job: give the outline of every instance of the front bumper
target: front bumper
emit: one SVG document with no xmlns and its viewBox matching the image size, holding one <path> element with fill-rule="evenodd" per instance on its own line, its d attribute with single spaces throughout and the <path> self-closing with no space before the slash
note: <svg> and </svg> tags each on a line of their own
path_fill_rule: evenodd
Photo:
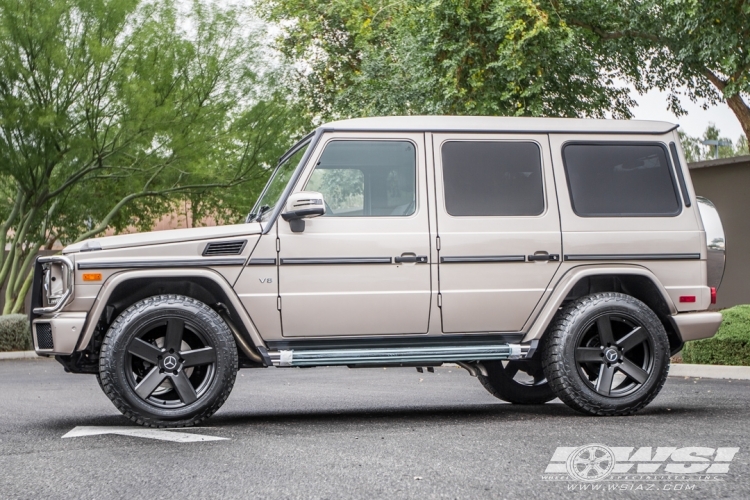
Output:
<svg viewBox="0 0 750 500">
<path fill-rule="evenodd" d="M 682 313 L 671 316 L 672 322 L 679 333 L 683 342 L 708 338 L 714 336 L 720 327 L 722 320 L 722 315 L 718 312 L 707 312 L 702 312 Z"/>
<path fill-rule="evenodd" d="M 34 343 L 34 348 L 37 354 L 45 356 L 54 355 L 69 355 L 73 353 L 77 345 L 87 317 L 87 312 L 61 312 L 50 316 L 37 318 L 32 321 L 32 335 Z"/>
</svg>

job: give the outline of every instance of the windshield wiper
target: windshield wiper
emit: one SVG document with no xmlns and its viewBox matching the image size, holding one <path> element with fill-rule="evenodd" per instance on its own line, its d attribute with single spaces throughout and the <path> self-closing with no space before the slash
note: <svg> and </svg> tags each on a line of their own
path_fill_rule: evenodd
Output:
<svg viewBox="0 0 750 500">
<path fill-rule="evenodd" d="M 253 221 L 258 221 L 262 215 L 272 208 L 268 205 L 264 205 L 262 206 L 261 206 L 257 214 L 251 213 L 250 212 L 246 218 L 246 223 L 255 222 Z"/>
</svg>

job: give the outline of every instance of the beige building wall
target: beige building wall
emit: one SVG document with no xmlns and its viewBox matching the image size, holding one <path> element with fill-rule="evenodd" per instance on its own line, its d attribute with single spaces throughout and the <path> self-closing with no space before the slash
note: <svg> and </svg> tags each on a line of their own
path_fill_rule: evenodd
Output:
<svg viewBox="0 0 750 500">
<path fill-rule="evenodd" d="M 727 260 L 724 277 L 718 292 L 717 308 L 724 308 L 739 304 L 750 304 L 750 156 L 737 157 L 693 163 L 689 165 L 691 175 L 696 192 L 700 196 L 706 197 L 714 203 L 721 217 L 726 237 L 726 256 Z"/>
</svg>

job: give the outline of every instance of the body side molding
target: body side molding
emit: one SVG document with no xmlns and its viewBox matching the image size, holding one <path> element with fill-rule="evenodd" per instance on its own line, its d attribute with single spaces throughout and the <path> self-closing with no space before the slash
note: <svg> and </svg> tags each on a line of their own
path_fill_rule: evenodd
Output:
<svg viewBox="0 0 750 500">
<path fill-rule="evenodd" d="M 668 253 L 662 254 L 657 253 L 653 254 L 568 254 L 564 255 L 564 261 L 610 261 L 623 260 L 627 261 L 642 260 L 654 261 L 655 260 L 700 260 L 700 253 Z"/>
<path fill-rule="evenodd" d="M 160 260 L 124 261 L 85 261 L 77 264 L 77 270 L 98 269 L 144 268 L 164 268 L 207 267 L 236 266 L 244 266 L 246 258 L 225 258 L 221 259 L 213 258 L 203 258 L 201 259 Z"/>
<path fill-rule="evenodd" d="M 392 264 L 392 257 L 374 257 L 328 258 L 322 257 L 324 258 L 281 258 L 279 262 L 283 265 L 322 265 L 345 264 Z"/>
<path fill-rule="evenodd" d="M 499 255 L 497 256 L 446 256 L 440 258 L 440 263 L 491 263 L 495 262 L 499 263 L 508 262 L 525 262 L 527 258 L 523 255 Z"/>
</svg>

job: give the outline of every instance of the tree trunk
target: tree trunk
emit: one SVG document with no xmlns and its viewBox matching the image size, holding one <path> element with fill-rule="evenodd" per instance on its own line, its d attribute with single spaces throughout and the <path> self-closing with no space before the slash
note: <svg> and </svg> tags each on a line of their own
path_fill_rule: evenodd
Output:
<svg viewBox="0 0 750 500">
<path fill-rule="evenodd" d="M 750 141 L 750 107 L 745 103 L 740 94 L 735 94 L 725 98 L 727 104 L 734 113 L 740 123 L 747 140 Z M 704 74 L 707 78 L 722 94 L 726 86 L 726 82 L 725 82 L 708 69 L 705 69 Z"/>
</svg>

